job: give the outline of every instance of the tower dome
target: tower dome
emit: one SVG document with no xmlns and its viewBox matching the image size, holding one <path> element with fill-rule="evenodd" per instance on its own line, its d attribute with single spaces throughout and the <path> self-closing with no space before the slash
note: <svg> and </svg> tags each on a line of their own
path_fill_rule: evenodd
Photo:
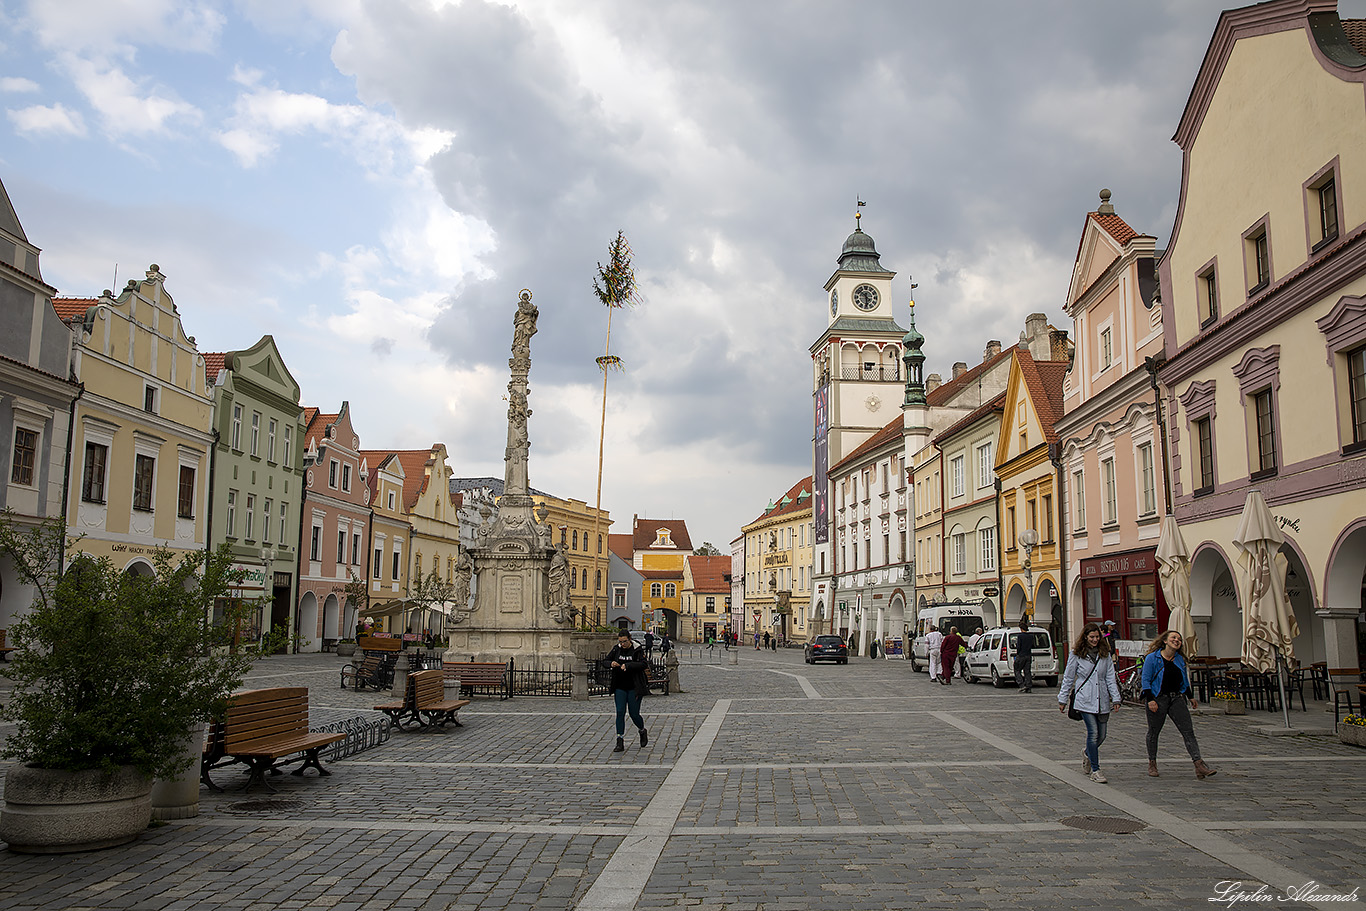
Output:
<svg viewBox="0 0 1366 911">
<path fill-rule="evenodd" d="M 888 273 L 892 271 L 880 266 L 880 255 L 876 249 L 874 238 L 857 227 L 854 232 L 847 237 L 837 261 L 841 270 L 846 271 L 872 273 Z"/>
</svg>

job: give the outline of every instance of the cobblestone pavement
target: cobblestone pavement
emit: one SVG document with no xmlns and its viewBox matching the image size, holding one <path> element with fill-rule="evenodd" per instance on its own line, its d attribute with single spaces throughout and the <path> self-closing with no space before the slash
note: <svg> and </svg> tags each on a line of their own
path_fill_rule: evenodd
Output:
<svg viewBox="0 0 1366 911">
<path fill-rule="evenodd" d="M 1218 882 L 1241 881 L 1247 893 L 1268 881 L 1272 899 L 1311 880 L 1340 895 L 1366 885 L 1366 752 L 1336 742 L 1321 704 L 1291 715 L 1300 736 L 1272 736 L 1280 715 L 1201 715 L 1196 722 L 1202 750 L 1219 775 L 1197 782 L 1175 729 L 1163 732 L 1159 779 L 1147 778 L 1143 713 L 1129 708 L 1115 713 L 1101 755 L 1108 786 L 1090 782 L 1079 771 L 1084 729 L 1058 714 L 1054 689 L 1025 694 L 978 685 L 936 686 L 901 662 L 852 659 L 849 665 L 804 666 L 800 652 L 739 650 L 733 665 L 725 652 L 687 654 L 681 671 L 687 692 L 645 700 L 650 745 L 616 754 L 608 699 L 479 698 L 461 713 L 464 727 L 443 732 L 397 732 L 382 746 L 330 764 L 332 777 L 273 778 L 277 793 L 243 792 L 243 778 L 221 768 L 222 793 L 201 792 L 201 815 L 150 829 L 130 846 L 59 858 L 0 853 L 0 909 L 32 909 L 422 909 L 732 909 L 736 911 L 935 908 L 1206 908 Z M 387 696 L 338 689 L 339 657 L 318 655 L 267 659 L 256 666 L 248 685 L 306 684 L 317 709 L 366 711 Z M 1068 817 L 1121 818 L 1143 827 L 1133 834 L 1107 834 L 1062 823 Z"/>
</svg>

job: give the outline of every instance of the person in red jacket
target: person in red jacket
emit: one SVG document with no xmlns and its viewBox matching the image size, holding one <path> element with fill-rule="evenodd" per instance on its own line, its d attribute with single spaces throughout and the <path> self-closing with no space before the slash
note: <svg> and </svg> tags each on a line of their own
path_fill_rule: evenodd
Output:
<svg viewBox="0 0 1366 911">
<path fill-rule="evenodd" d="M 960 636 L 956 626 L 951 626 L 940 647 L 942 677 L 941 682 L 945 685 L 949 685 L 958 665 L 959 648 L 965 646 L 967 642 Z"/>
</svg>

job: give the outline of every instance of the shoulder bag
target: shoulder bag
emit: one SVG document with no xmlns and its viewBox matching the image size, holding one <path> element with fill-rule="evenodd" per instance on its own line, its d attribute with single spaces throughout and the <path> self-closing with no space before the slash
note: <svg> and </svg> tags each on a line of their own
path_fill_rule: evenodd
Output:
<svg viewBox="0 0 1366 911">
<path fill-rule="evenodd" d="M 1098 656 L 1092 670 L 1082 684 L 1074 686 L 1067 704 L 1067 714 L 1070 719 L 1076 721 L 1083 720 L 1083 713 L 1075 708 L 1074 702 L 1077 691 L 1088 682 L 1098 668 L 1100 658 Z"/>
</svg>

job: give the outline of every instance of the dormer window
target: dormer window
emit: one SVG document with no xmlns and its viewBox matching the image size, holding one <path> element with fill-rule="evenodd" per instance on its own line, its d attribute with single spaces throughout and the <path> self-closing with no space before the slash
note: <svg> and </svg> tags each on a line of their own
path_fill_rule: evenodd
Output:
<svg viewBox="0 0 1366 911">
<path fill-rule="evenodd" d="M 657 547 L 674 547 L 671 537 L 671 531 L 667 528 L 661 528 L 656 531 L 656 540 L 652 546 Z"/>
</svg>

